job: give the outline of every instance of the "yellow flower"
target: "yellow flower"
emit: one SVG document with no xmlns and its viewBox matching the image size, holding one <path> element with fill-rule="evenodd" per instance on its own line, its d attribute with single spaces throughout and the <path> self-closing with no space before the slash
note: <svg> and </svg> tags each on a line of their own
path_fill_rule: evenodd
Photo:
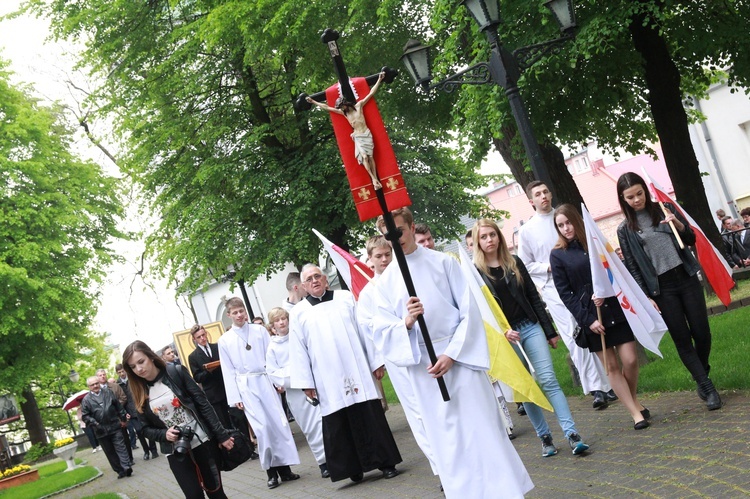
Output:
<svg viewBox="0 0 750 499">
<path fill-rule="evenodd" d="M 67 437 L 69 438 L 66 438 L 55 441 L 54 446 L 56 448 L 71 444 L 75 441 L 74 440 L 73 438 Z"/>
<path fill-rule="evenodd" d="M 2 473 L 3 478 L 8 478 L 12 476 L 30 471 L 31 467 L 27 465 L 22 464 L 6 470 Z"/>
</svg>

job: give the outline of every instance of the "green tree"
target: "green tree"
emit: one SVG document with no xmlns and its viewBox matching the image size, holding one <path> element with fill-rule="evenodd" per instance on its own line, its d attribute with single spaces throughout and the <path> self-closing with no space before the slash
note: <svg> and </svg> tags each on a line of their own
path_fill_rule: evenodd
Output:
<svg viewBox="0 0 750 499">
<path fill-rule="evenodd" d="M 86 348 L 93 348 L 90 327 L 96 308 L 96 285 L 102 281 L 104 267 L 112 261 L 113 253 L 108 245 L 112 238 L 120 235 L 115 225 L 122 208 L 117 201 L 117 182 L 103 173 L 98 165 L 78 158 L 71 151 L 72 135 L 57 107 L 45 107 L 29 95 L 28 89 L 11 86 L 4 62 L 0 64 L 0 291 L 0 387 L 20 397 L 31 443 L 47 441 L 32 385 L 50 374 L 51 365 L 72 366 Z"/>
<path fill-rule="evenodd" d="M 579 149 L 593 139 L 611 152 L 623 149 L 631 153 L 650 151 L 650 145 L 659 140 L 678 200 L 691 208 L 691 213 L 707 234 L 713 235 L 715 243 L 720 247 L 720 240 L 705 197 L 697 162 L 688 134 L 688 122 L 701 118 L 685 102 L 689 96 L 703 97 L 710 83 L 725 79 L 731 84 L 750 88 L 750 59 L 744 35 L 750 27 L 750 4 L 741 1 L 691 2 L 680 0 L 620 0 L 605 2 L 578 0 L 576 6 L 579 29 L 576 38 L 562 48 L 562 53 L 544 57 L 523 73 L 520 84 L 535 129 L 542 145 L 557 144 Z M 453 121 L 476 154 L 484 154 L 482 146 L 492 140 L 506 159 L 523 158 L 510 111 L 500 90 L 487 86 L 462 89 Z M 477 32 L 465 9 L 448 0 L 437 0 L 430 19 L 435 45 L 445 49 L 437 59 L 438 67 L 446 72 L 460 61 L 487 57 L 488 48 L 483 36 Z M 557 27 L 541 3 L 518 0 L 501 0 L 501 36 L 511 50 L 556 37 Z"/>
<path fill-rule="evenodd" d="M 375 74 L 383 66 L 398 67 L 401 47 L 413 25 L 406 24 L 401 2 L 327 0 L 322 2 L 213 0 L 131 2 L 127 0 L 38 1 L 32 7 L 50 17 L 56 36 L 88 39 L 82 59 L 104 83 L 92 99 L 116 120 L 116 134 L 125 138 L 121 163 L 144 188 L 162 221 L 149 242 L 161 265 L 184 290 L 194 290 L 225 274 L 231 264 L 237 271 L 236 278 L 251 283 L 256 276 L 279 269 L 286 262 L 302 263 L 316 257 L 320 246 L 310 229 L 315 227 L 344 248 L 356 243 L 375 228 L 358 223 L 328 117 L 323 113 L 297 112 L 291 104 L 300 93 L 318 92 L 337 82 L 328 51 L 319 38 L 328 26 L 343 33 L 339 44 L 351 76 Z M 466 161 L 447 147 L 452 102 L 434 106 L 414 100 L 410 81 L 400 76 L 393 85 L 384 86 L 377 98 L 419 218 L 434 224 L 436 236 L 458 235 L 460 214 L 478 214 L 487 207 L 483 200 L 468 193 L 485 182 L 475 171 L 477 160 Z M 429 124 L 418 118 L 432 110 Z"/>
</svg>

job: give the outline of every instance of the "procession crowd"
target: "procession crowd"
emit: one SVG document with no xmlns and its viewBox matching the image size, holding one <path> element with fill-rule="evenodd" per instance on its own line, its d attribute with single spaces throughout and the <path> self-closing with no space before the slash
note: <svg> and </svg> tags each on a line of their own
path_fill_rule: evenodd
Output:
<svg viewBox="0 0 750 499">
<path fill-rule="evenodd" d="M 131 476 L 137 437 L 148 460 L 165 454 L 176 481 L 186 498 L 224 498 L 219 469 L 227 469 L 226 457 L 255 442 L 257 452 L 245 452 L 243 459 L 257 458 L 271 489 L 300 477 L 290 467 L 301 463 L 289 423 L 296 419 L 319 466 L 322 479 L 361 481 L 366 473 L 377 470 L 388 480 L 397 477 L 401 455 L 384 413 L 378 381 L 387 373 L 414 435 L 447 497 L 521 497 L 533 488 L 532 479 L 513 446 L 513 424 L 507 404 L 517 402 L 516 412 L 528 416 L 541 443 L 541 457 L 549 458 L 560 452 L 541 406 L 521 398 L 500 380 L 489 379 L 490 358 L 483 316 L 458 259 L 435 250 L 430 228 L 416 223 L 407 207 L 391 213 L 400 234 L 373 235 L 367 242 L 368 263 L 376 276 L 355 297 L 350 291 L 329 289 L 327 276 L 312 263 L 287 276 L 288 297 L 282 306 L 268 311 L 268 326 L 250 320 L 242 299 L 232 298 L 225 303 L 232 326 L 213 344 L 201 324 L 191 329 L 195 349 L 189 356 L 190 372 L 176 361 L 170 346 L 159 355 L 141 340 L 125 347 L 116 382 L 108 380 L 104 369 L 88 379 L 89 392 L 79 412 L 88 435 L 92 432 L 119 478 Z M 594 295 L 585 225 L 579 210 L 566 203 L 554 209 L 549 188 L 539 181 L 528 184 L 527 194 L 536 214 L 521 228 L 517 255 L 512 255 L 496 222 L 480 218 L 465 238 L 476 270 L 511 327 L 502 332 L 523 366 L 531 372 L 548 401 L 572 456 L 585 456 L 589 448 L 555 376 L 550 352 L 562 339 L 579 374 L 584 393 L 591 395 L 593 409 L 602 410 L 618 398 L 631 418 L 634 430 L 649 428 L 650 412 L 637 397 L 638 376 L 637 339 L 617 298 Z M 617 195 L 625 218 L 617 232 L 625 266 L 650 304 L 660 312 L 683 362 L 708 410 L 720 409 L 723 403 L 709 376 L 711 337 L 697 262 L 690 249 L 696 237 L 683 216 L 667 203 L 664 210 L 651 200 L 645 181 L 636 174 L 626 173 L 617 181 Z M 394 244 L 401 245 L 417 295 L 410 294 L 397 265 L 391 264 Z M 421 334 L 428 328 L 433 353 Z M 381 233 L 387 232 L 382 216 L 376 224 Z"/>
</svg>

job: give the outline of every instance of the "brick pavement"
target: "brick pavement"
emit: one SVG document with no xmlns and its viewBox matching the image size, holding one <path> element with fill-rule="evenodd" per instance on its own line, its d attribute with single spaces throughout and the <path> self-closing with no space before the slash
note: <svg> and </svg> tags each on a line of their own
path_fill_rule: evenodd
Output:
<svg viewBox="0 0 750 499">
<path fill-rule="evenodd" d="M 552 458 L 542 458 L 540 445 L 527 418 L 514 415 L 517 438 L 514 444 L 528 469 L 536 486 L 528 498 L 598 497 L 602 498 L 637 497 L 662 498 L 729 498 L 750 497 L 750 390 L 721 392 L 726 405 L 722 410 L 708 413 L 694 392 L 685 392 L 643 395 L 643 401 L 652 412 L 652 427 L 638 432 L 634 431 L 628 415 L 617 402 L 604 411 L 592 411 L 589 397 L 570 397 L 569 401 L 580 433 L 592 447 L 588 455 L 581 457 L 571 455 L 552 414 L 547 415 L 560 453 Z M 392 406 L 387 415 L 404 460 L 399 468 L 403 475 L 390 480 L 382 479 L 377 471 L 369 473 L 361 484 L 323 480 L 299 429 L 293 425 L 302 463 L 292 469 L 303 477 L 299 480 L 285 483 L 271 491 L 267 489 L 265 475 L 257 461 L 248 462 L 232 472 L 222 474 L 228 497 L 322 498 L 335 497 L 368 498 L 441 498 L 438 479 L 432 476 L 427 462 L 414 443 L 399 405 Z M 119 492 L 131 498 L 179 498 L 181 494 L 170 472 L 165 458 L 136 462 L 134 477 L 120 480 L 111 472 L 102 453 L 91 454 L 89 449 L 78 454 L 106 472 L 103 477 L 66 495 L 70 497 L 82 497 L 101 492 Z M 143 457 L 139 448 L 134 455 Z"/>
</svg>

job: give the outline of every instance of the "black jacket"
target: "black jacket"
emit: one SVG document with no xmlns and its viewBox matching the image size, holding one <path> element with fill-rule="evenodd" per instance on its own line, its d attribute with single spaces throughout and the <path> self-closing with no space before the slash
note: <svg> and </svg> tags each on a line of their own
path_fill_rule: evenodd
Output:
<svg viewBox="0 0 750 499">
<path fill-rule="evenodd" d="M 588 329 L 591 324 L 598 319 L 595 305 L 591 297 L 593 293 L 592 281 L 589 257 L 578 241 L 572 241 L 566 249 L 553 249 L 550 255 L 550 267 L 555 286 L 561 299 L 580 327 Z M 607 297 L 601 308 L 602 318 L 602 324 L 605 328 L 610 325 L 626 322 L 625 316 L 616 297 Z"/>
<path fill-rule="evenodd" d="M 191 372 L 195 381 L 201 385 L 209 401 L 213 404 L 227 404 L 225 388 L 221 367 L 209 372 L 203 368 L 203 364 L 219 360 L 218 344 L 214 343 L 207 344 L 211 352 L 211 357 L 208 357 L 201 347 L 197 346 L 195 350 L 191 352 L 188 358 Z"/>
<path fill-rule="evenodd" d="M 201 425 L 211 439 L 218 443 L 222 443 L 229 439 L 230 435 L 220 422 L 213 408 L 207 399 L 203 391 L 190 376 L 186 369 L 181 366 L 168 364 L 166 371 L 162 371 L 160 380 L 171 389 L 184 408 L 190 412 Z M 172 443 L 166 440 L 167 427 L 152 411 L 147 400 L 144 405 L 141 420 L 143 424 L 143 433 L 146 438 L 160 442 L 162 452 L 166 454 L 173 452 Z M 150 389 L 147 383 L 146 390 Z"/>
<path fill-rule="evenodd" d="M 111 390 L 101 389 L 100 393 L 97 397 L 91 393 L 87 394 L 83 399 L 81 404 L 82 418 L 83 422 L 89 427 L 93 428 L 96 436 L 106 436 L 121 430 L 121 422 L 127 422 L 127 414 L 125 409 Z"/>
<path fill-rule="evenodd" d="M 635 280 L 646 294 L 651 297 L 659 295 L 658 277 L 651 261 L 644 249 L 642 237 L 637 233 L 628 227 L 627 218 L 619 226 L 617 230 L 618 238 L 623 255 L 625 265 Z M 684 226 L 684 230 L 679 233 L 686 248 L 681 249 L 668 224 L 660 224 L 653 230 L 669 234 L 674 245 L 683 263 L 684 268 L 688 275 L 693 276 L 700 270 L 700 266 L 688 247 L 694 245 L 696 240 L 695 234 L 685 218 L 669 203 L 664 203 Z M 660 220 L 664 220 L 664 215 L 660 212 Z"/>
<path fill-rule="evenodd" d="M 547 339 L 552 339 L 558 335 L 546 310 L 546 305 L 542 300 L 535 285 L 522 261 L 517 256 L 513 255 L 515 261 L 521 275 L 523 283 L 523 288 L 520 287 L 518 282 L 514 273 L 505 274 L 504 279 L 512 296 L 523 310 L 526 315 L 532 322 L 540 324 Z M 492 280 L 480 270 L 480 274 L 495 298 L 498 304 L 502 307 L 501 301 L 496 294 Z"/>
</svg>

